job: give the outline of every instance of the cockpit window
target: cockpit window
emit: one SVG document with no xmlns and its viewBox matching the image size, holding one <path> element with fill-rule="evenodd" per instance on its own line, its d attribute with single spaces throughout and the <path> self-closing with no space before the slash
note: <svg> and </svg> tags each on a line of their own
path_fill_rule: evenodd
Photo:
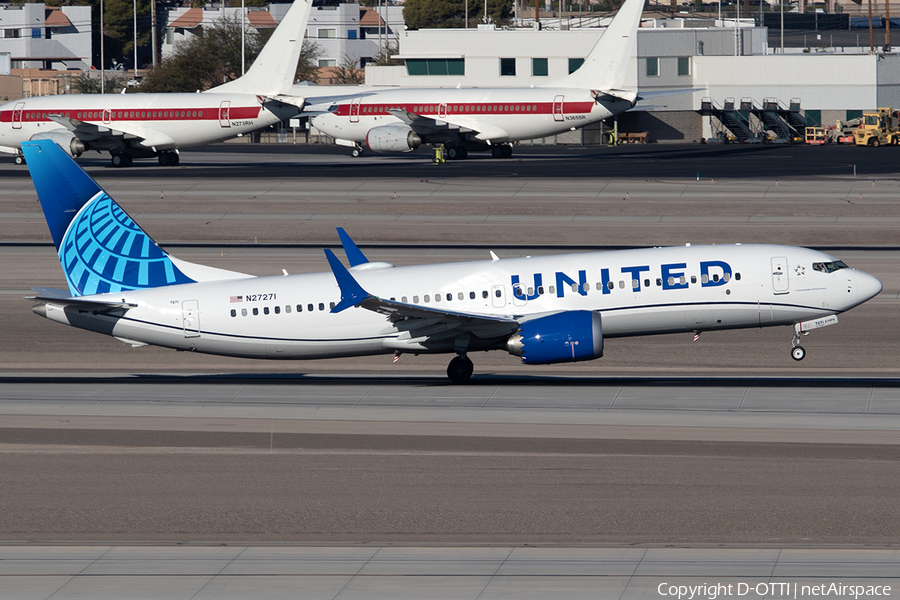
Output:
<svg viewBox="0 0 900 600">
<path fill-rule="evenodd" d="M 833 262 L 819 262 L 813 263 L 813 270 L 822 272 L 827 273 L 831 273 L 838 270 L 848 268 L 848 266 L 842 261 L 838 260 Z"/>
</svg>

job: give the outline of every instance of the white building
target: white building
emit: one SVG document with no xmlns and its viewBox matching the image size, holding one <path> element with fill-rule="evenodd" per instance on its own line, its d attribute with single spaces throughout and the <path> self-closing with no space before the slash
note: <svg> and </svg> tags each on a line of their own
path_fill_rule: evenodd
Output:
<svg viewBox="0 0 900 600">
<path fill-rule="evenodd" d="M 42 2 L 33 4 L 0 5 L 0 53 L 9 53 L 12 69 L 34 68 L 65 69 L 89 69 L 91 62 L 91 6 L 65 6 L 58 8 L 48 8 Z"/>
<path fill-rule="evenodd" d="M 377 57 L 379 53 L 379 25 L 381 30 L 381 42 L 384 47 L 396 47 L 397 31 L 403 31 L 402 6 L 392 6 L 382 7 L 380 17 L 376 9 L 360 7 L 359 3 L 345 3 L 329 6 L 312 7 L 305 37 L 315 40 L 322 50 L 318 66 L 325 67 L 340 66 L 346 56 L 357 64 L 362 64 Z M 180 8 L 169 11 L 165 39 L 160 52 L 163 57 L 171 55 L 179 43 L 200 32 L 204 26 L 211 26 L 223 18 L 239 20 L 241 8 L 227 6 L 224 10 L 220 8 Z M 276 26 L 290 8 L 291 4 L 272 4 L 265 10 L 247 10 L 247 25 L 257 29 Z"/>
</svg>

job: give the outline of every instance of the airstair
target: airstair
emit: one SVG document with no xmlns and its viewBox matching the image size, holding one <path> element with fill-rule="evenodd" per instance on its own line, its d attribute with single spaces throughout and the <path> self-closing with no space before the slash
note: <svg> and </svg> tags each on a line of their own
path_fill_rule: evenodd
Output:
<svg viewBox="0 0 900 600">
<path fill-rule="evenodd" d="M 735 100 L 728 97 L 721 108 L 710 98 L 704 98 L 701 102 L 700 115 L 715 117 L 721 126 L 717 132 L 714 123 L 710 122 L 716 134 L 722 138 L 725 128 L 738 141 L 746 143 L 760 142 L 767 138 L 766 131 L 772 131 L 777 139 L 789 141 L 798 138 L 803 138 L 807 127 L 814 125 L 801 111 L 799 99 L 792 99 L 786 108 L 777 98 L 765 98 L 761 107 L 756 105 L 752 98 L 741 99 L 739 110 L 735 110 Z"/>
<path fill-rule="evenodd" d="M 701 102 L 701 107 L 700 114 L 703 116 L 714 116 L 721 124 L 725 128 L 732 134 L 737 141 L 744 143 L 751 143 L 760 141 L 751 127 L 749 116 L 735 110 L 735 102 L 733 98 L 729 98 L 725 100 L 724 104 L 721 108 L 710 98 L 703 98 Z"/>
</svg>

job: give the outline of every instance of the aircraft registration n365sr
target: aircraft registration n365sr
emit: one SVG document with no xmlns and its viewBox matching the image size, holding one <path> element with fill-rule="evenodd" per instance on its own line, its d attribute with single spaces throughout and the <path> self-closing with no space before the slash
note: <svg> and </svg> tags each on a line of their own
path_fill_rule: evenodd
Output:
<svg viewBox="0 0 900 600">
<path fill-rule="evenodd" d="M 602 357 L 605 338 L 789 325 L 793 333 L 791 356 L 800 361 L 806 353 L 797 341 L 808 330 L 837 323 L 837 315 L 878 295 L 882 282 L 826 253 L 800 247 L 771 245 L 700 245 L 501 259 L 491 253 L 491 260 L 401 267 L 369 261 L 342 229 L 338 230 L 350 267 L 346 268 L 331 250 L 325 250 L 330 272 L 259 277 L 188 263 L 166 253 L 55 143 L 44 139 L 22 145 L 70 290 L 37 289 L 35 313 L 57 322 L 109 335 L 134 346 L 157 345 L 175 349 L 249 358 L 304 359 L 404 353 L 455 353 L 447 372 L 453 382 L 466 382 L 474 370 L 468 352 L 505 349 L 529 365 L 579 361 Z"/>
</svg>

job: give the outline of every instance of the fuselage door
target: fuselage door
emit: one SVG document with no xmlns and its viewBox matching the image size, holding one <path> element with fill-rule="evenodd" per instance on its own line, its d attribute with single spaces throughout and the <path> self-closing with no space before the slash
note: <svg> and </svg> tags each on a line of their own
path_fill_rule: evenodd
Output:
<svg viewBox="0 0 900 600">
<path fill-rule="evenodd" d="M 503 308 L 506 306 L 505 291 L 505 287 L 502 285 L 494 285 L 491 291 L 492 305 L 496 308 Z"/>
<path fill-rule="evenodd" d="M 564 121 L 564 95 L 558 95 L 554 97 L 553 108 L 553 113 L 554 121 Z"/>
<path fill-rule="evenodd" d="M 784 257 L 772 257 L 771 262 L 772 272 L 773 290 L 775 294 L 785 294 L 789 292 L 789 280 L 787 259 Z"/>
<path fill-rule="evenodd" d="M 199 306 L 197 300 L 186 300 L 182 302 L 183 322 L 183 329 L 185 338 L 200 337 Z"/>
<path fill-rule="evenodd" d="M 349 116 L 350 123 L 357 123 L 359 120 L 361 98 L 356 98 L 351 101 Z"/>
<path fill-rule="evenodd" d="M 230 106 L 231 102 L 226 100 L 220 103 L 219 112 L 219 119 L 220 127 L 225 128 L 231 128 L 230 117 Z"/>
<path fill-rule="evenodd" d="M 15 105 L 13 110 L 12 121 L 12 129 L 21 129 L 22 125 L 23 115 L 25 104 L 24 102 L 20 102 Z"/>
<path fill-rule="evenodd" d="M 438 117 L 443 119 L 447 117 L 447 113 L 448 105 L 445 103 L 441 103 L 438 108 Z"/>
<path fill-rule="evenodd" d="M 513 299 L 513 304 L 516 306 L 526 306 L 526 290 L 525 286 L 520 283 L 514 283 L 512 289 Z"/>
<path fill-rule="evenodd" d="M 108 124 L 111 122 L 111 109 L 104 109 L 102 112 L 102 119 L 103 123 Z"/>
</svg>

